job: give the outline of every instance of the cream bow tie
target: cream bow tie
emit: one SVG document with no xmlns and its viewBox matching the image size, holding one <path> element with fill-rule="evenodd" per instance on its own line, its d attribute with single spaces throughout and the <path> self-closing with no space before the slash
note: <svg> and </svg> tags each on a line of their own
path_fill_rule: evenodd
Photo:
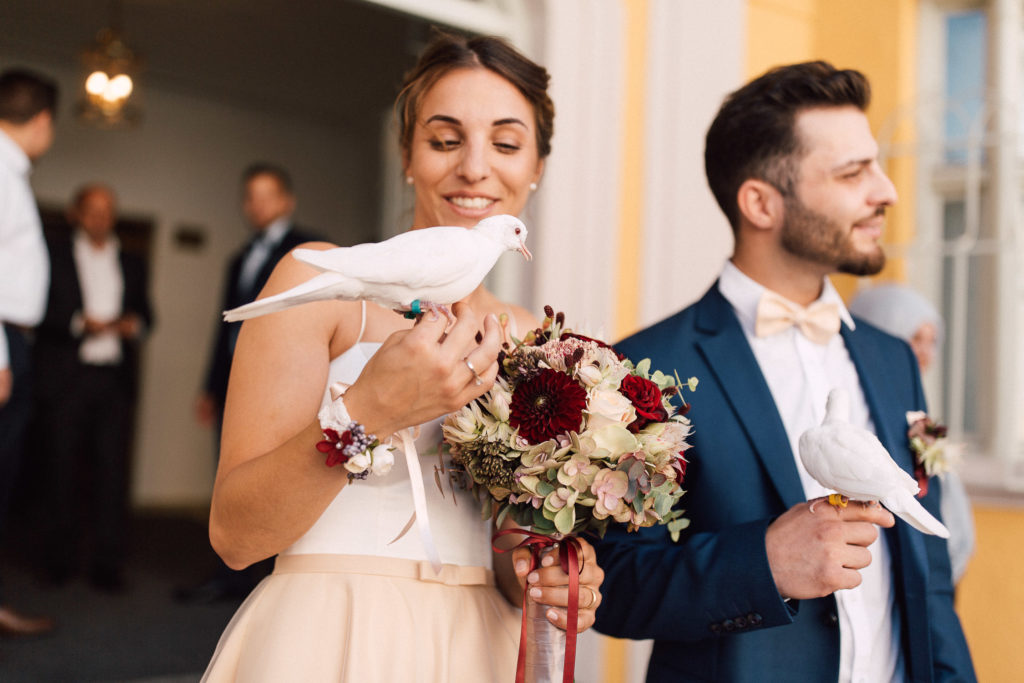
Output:
<svg viewBox="0 0 1024 683">
<path fill-rule="evenodd" d="M 763 337 L 773 335 L 786 329 L 791 326 L 795 326 L 811 341 L 824 346 L 840 329 L 839 306 L 834 302 L 824 302 L 818 301 L 805 308 L 770 290 L 765 290 L 758 304 L 755 331 L 756 336 Z"/>
</svg>

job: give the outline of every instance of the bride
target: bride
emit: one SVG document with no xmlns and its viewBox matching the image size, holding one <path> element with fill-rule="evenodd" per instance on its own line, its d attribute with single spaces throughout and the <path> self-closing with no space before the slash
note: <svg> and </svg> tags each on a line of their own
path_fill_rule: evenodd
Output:
<svg viewBox="0 0 1024 683">
<path fill-rule="evenodd" d="M 436 576 L 415 530 L 392 543 L 411 514 L 410 474 L 400 454 L 390 472 L 349 481 L 345 467 L 328 467 L 316 446 L 324 437 L 317 411 L 333 400 L 328 387 L 338 381 L 350 386 L 335 406 L 368 434 L 382 437 L 421 424 L 420 451 L 439 443 L 438 418 L 484 393 L 495 380 L 497 354 L 506 332 L 519 336 L 538 324 L 523 308 L 503 303 L 482 286 L 454 307 L 455 323 L 426 314 L 413 324 L 392 312 L 365 302 L 317 302 L 247 321 L 239 335 L 226 406 L 221 454 L 211 509 L 210 536 L 214 548 L 229 566 L 238 569 L 277 554 L 275 569 L 244 602 L 221 638 L 203 681 L 510 681 L 515 674 L 522 589 L 526 585 L 553 624 L 565 629 L 568 577 L 551 558 L 528 573 L 528 550 L 493 554 L 488 523 L 480 519 L 479 504 L 461 491 L 442 493 L 434 481 L 435 456 L 421 458 L 432 536 L 445 566 Z M 396 106 L 406 181 L 416 190 L 412 229 L 436 225 L 472 226 L 487 215 L 520 214 L 541 176 L 553 129 L 553 105 L 546 92 L 549 74 L 496 37 L 467 38 L 438 34 L 407 77 Z M 603 576 L 590 545 L 582 540 L 584 565 L 581 576 L 579 631 L 592 626 Z M 262 294 L 275 294 L 309 279 L 317 272 L 293 258 L 281 260 Z M 498 321 L 506 313 L 509 330 Z"/>
</svg>

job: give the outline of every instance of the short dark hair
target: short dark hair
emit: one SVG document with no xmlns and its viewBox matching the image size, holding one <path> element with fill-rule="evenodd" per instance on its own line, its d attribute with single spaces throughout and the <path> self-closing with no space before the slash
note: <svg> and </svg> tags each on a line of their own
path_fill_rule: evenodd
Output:
<svg viewBox="0 0 1024 683">
<path fill-rule="evenodd" d="M 802 150 L 794 125 L 797 114 L 810 108 L 852 106 L 864 111 L 870 102 L 870 86 L 865 76 L 857 70 L 838 70 L 826 61 L 813 61 L 774 68 L 727 96 L 706 134 L 705 171 L 711 191 L 735 232 L 739 225 L 738 190 L 747 179 L 755 178 L 770 183 L 786 196 L 795 190 L 797 166 Z"/>
<path fill-rule="evenodd" d="M 55 81 L 45 76 L 27 69 L 16 68 L 4 71 L 0 76 L 0 119 L 16 124 L 24 124 L 43 111 L 48 111 L 55 117 L 58 98 L 58 87 Z"/>
<path fill-rule="evenodd" d="M 550 155 L 554 124 L 554 105 L 547 91 L 550 77 L 546 69 L 524 56 L 503 39 L 492 36 L 467 37 L 435 30 L 435 36 L 423 51 L 415 67 L 407 73 L 395 105 L 399 126 L 399 141 L 403 154 L 408 156 L 421 100 L 427 91 L 450 71 L 460 68 L 485 68 L 503 77 L 519 91 L 531 105 L 535 116 L 538 155 L 542 159 Z"/>
<path fill-rule="evenodd" d="M 244 171 L 242 177 L 243 186 L 257 176 L 264 175 L 268 175 L 274 178 L 278 183 L 281 189 L 288 194 L 294 194 L 293 185 L 291 177 L 287 170 L 281 166 L 276 164 L 265 162 L 257 162 L 249 165 Z"/>
</svg>

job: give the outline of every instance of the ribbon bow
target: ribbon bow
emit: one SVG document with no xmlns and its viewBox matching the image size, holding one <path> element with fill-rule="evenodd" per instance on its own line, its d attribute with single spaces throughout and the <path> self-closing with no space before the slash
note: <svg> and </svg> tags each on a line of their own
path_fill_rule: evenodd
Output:
<svg viewBox="0 0 1024 683">
<path fill-rule="evenodd" d="M 796 326 L 804 336 L 814 343 L 825 345 L 840 329 L 839 306 L 834 302 L 816 301 L 806 308 L 795 303 L 770 290 L 765 290 L 758 304 L 755 331 L 756 336 L 763 337 L 774 335 L 792 326 Z"/>
</svg>

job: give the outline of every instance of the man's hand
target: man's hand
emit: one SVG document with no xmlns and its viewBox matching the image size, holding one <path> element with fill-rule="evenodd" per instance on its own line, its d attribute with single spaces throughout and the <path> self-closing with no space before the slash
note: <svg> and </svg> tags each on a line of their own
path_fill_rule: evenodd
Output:
<svg viewBox="0 0 1024 683">
<path fill-rule="evenodd" d="M 877 539 L 878 531 L 875 525 L 890 527 L 894 525 L 893 515 L 879 505 L 851 502 L 849 507 L 838 509 L 819 501 L 813 513 L 809 509 L 810 503 L 802 503 L 791 508 L 768 527 L 765 540 L 768 559 L 778 591 L 784 598 L 807 599 L 826 596 L 837 590 L 856 587 L 862 582 L 859 570 L 869 565 L 872 558 L 867 547 Z"/>
<path fill-rule="evenodd" d="M 13 373 L 10 367 L 0 370 L 0 407 L 2 407 L 9 401 L 13 387 Z M 0 334 L 2 334 L 2 330 L 0 330 Z"/>
</svg>

